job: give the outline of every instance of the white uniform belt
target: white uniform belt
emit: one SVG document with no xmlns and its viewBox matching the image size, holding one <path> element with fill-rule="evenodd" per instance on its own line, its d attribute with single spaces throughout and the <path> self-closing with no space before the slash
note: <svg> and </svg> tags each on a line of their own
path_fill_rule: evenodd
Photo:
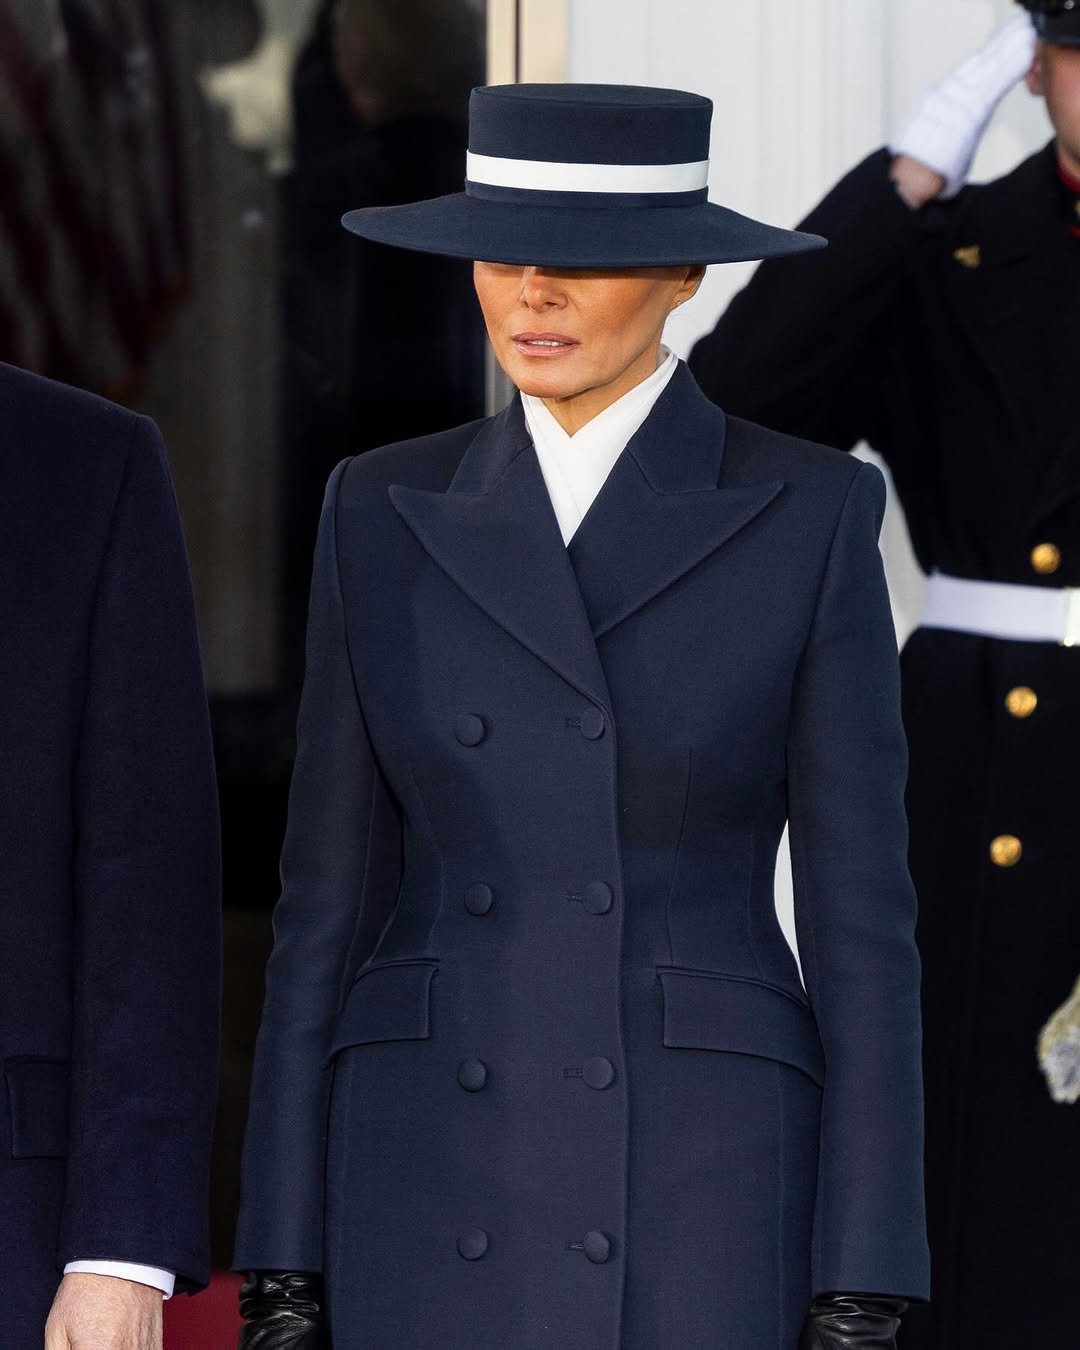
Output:
<svg viewBox="0 0 1080 1350">
<path fill-rule="evenodd" d="M 1036 642 L 1054 642 L 1066 647 L 1080 646 L 1080 588 L 1053 588 L 957 578 L 938 572 L 929 577 L 920 626 L 950 630 L 1009 640 Z"/>
</svg>

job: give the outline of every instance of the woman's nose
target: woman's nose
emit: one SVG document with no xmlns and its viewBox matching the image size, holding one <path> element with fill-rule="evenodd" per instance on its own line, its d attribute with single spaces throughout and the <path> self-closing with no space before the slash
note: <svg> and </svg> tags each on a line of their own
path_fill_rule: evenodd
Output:
<svg viewBox="0 0 1080 1350">
<path fill-rule="evenodd" d="M 541 268 L 531 266 L 523 269 L 521 287 L 521 298 L 525 304 L 534 309 L 540 309 L 553 306 L 560 307 L 565 304 L 565 292 L 558 278 Z"/>
</svg>

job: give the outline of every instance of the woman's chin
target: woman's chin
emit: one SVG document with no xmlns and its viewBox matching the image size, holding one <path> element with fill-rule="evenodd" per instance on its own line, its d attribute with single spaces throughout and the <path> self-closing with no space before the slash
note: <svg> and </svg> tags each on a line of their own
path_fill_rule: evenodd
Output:
<svg viewBox="0 0 1080 1350">
<path fill-rule="evenodd" d="M 508 372 L 512 381 L 521 393 L 543 399 L 564 399 L 572 397 L 581 392 L 583 387 L 580 379 L 573 379 L 554 371 L 535 370 L 515 365 L 514 369 Z"/>
</svg>

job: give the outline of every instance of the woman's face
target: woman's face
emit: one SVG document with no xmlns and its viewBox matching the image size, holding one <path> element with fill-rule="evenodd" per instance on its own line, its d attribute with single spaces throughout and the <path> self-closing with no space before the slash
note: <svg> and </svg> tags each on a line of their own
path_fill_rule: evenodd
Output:
<svg viewBox="0 0 1080 1350">
<path fill-rule="evenodd" d="M 570 434 L 656 369 L 664 324 L 671 311 L 696 293 L 704 272 L 703 266 L 614 270 L 583 270 L 477 262 L 474 266 L 474 280 L 492 346 L 505 373 L 522 392 L 546 399 Z"/>
</svg>

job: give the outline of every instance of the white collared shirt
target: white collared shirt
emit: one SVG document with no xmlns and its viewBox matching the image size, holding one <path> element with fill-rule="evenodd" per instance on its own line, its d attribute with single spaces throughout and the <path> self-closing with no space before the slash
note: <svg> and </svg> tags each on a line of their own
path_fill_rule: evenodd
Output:
<svg viewBox="0 0 1080 1350">
<path fill-rule="evenodd" d="M 662 359 L 656 371 L 591 420 L 571 437 L 566 433 L 540 397 L 521 394 L 525 418 L 564 542 L 569 543 L 625 447 L 644 422 L 678 366 L 678 358 L 666 349 L 662 349 Z"/>
</svg>

